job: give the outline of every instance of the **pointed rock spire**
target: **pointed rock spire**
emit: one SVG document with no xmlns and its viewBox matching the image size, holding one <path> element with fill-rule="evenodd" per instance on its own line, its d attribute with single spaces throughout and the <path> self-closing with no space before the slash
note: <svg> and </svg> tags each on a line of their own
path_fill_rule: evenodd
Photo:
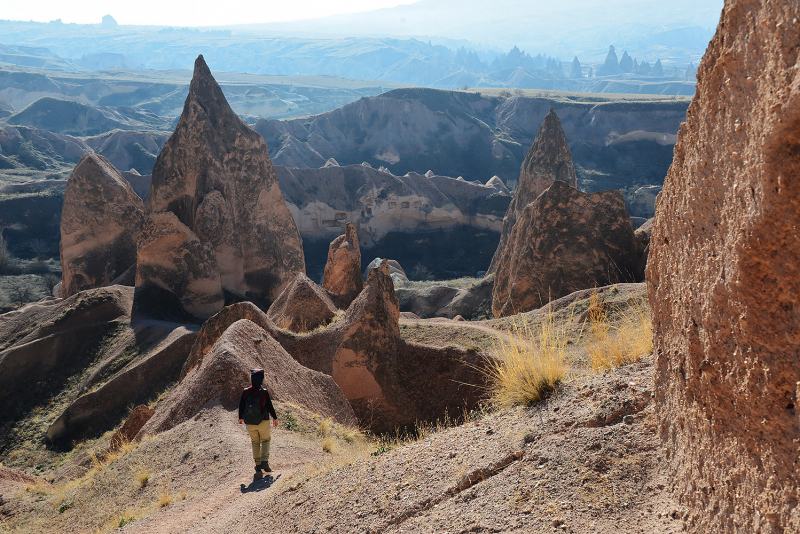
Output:
<svg viewBox="0 0 800 534">
<path fill-rule="evenodd" d="M 620 74 L 621 72 L 618 60 L 616 54 L 614 46 L 610 44 L 608 53 L 603 65 L 599 69 L 597 75 L 602 76 Z"/>
<path fill-rule="evenodd" d="M 518 186 L 504 218 L 500 242 L 494 256 L 488 272 L 493 273 L 496 268 L 514 225 L 523 209 L 556 181 L 561 181 L 572 187 L 577 189 L 577 179 L 570 150 L 562 127 L 555 110 L 551 108 L 543 122 L 521 168 Z"/>
<path fill-rule="evenodd" d="M 575 56 L 571 65 L 569 78 L 583 78 L 582 73 L 580 61 L 579 61 L 577 56 Z"/>
<path fill-rule="evenodd" d="M 178 125 L 159 155 L 154 167 L 147 207 L 150 214 L 171 212 L 185 228 L 183 232 L 210 248 L 219 270 L 219 279 L 224 289 L 268 301 L 275 300 L 296 274 L 305 270 L 301 240 L 293 219 L 285 204 L 263 137 L 246 125 L 231 108 L 203 58 L 199 56 L 196 61 L 194 74 Z M 137 285 L 153 284 L 168 288 L 182 298 L 180 284 L 171 281 L 168 273 L 158 276 L 151 270 L 152 279 L 137 277 Z M 149 244 L 140 242 L 140 249 Z"/>
</svg>

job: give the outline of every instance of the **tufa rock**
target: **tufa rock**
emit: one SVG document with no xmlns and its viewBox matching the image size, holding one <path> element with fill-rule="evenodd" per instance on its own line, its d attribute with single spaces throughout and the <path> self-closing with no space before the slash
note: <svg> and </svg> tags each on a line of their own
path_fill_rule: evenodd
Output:
<svg viewBox="0 0 800 534">
<path fill-rule="evenodd" d="M 636 229 L 634 234 L 636 246 L 636 264 L 635 273 L 637 281 L 644 281 L 645 277 L 645 271 L 649 255 L 650 242 L 653 225 L 653 219 L 649 219 Z"/>
<path fill-rule="evenodd" d="M 612 75 L 621 74 L 622 72 L 619 65 L 614 46 L 610 44 L 609 51 L 603 65 L 599 67 L 597 74 L 599 76 L 605 76 Z"/>
<path fill-rule="evenodd" d="M 136 262 L 136 244 L 142 227 L 143 211 L 142 202 L 122 175 L 104 157 L 88 152 L 79 161 L 67 182 L 62 212 L 60 253 L 63 276 L 61 294 L 66 298 L 80 291 L 108 285 Z"/>
<path fill-rule="evenodd" d="M 518 185 L 504 218 L 500 241 L 487 273 L 493 273 L 506 246 L 510 234 L 521 212 L 554 182 L 561 181 L 577 190 L 577 179 L 570 150 L 560 120 L 552 107 L 543 122 L 521 168 Z"/>
<path fill-rule="evenodd" d="M 376 258 L 370 262 L 367 267 L 364 274 L 365 281 L 372 271 L 372 270 L 380 267 L 383 262 L 386 261 L 389 268 L 389 273 L 393 281 L 398 282 L 407 282 L 409 280 L 402 266 L 395 260 L 389 259 L 385 260 L 380 258 Z"/>
<path fill-rule="evenodd" d="M 581 67 L 580 63 L 577 56 L 575 56 L 571 65 L 569 77 L 573 79 L 578 79 L 583 78 Z"/>
<path fill-rule="evenodd" d="M 486 182 L 486 186 L 494 188 L 503 193 L 510 194 L 510 191 L 503 181 L 496 175 Z"/>
<path fill-rule="evenodd" d="M 139 242 L 137 258 L 136 287 L 153 285 L 168 290 L 177 296 L 185 310 L 198 317 L 209 317 L 225 306 L 219 269 L 212 245 L 202 241 L 171 211 L 159 213 L 150 213 L 147 218 Z"/>
<path fill-rule="evenodd" d="M 305 333 L 326 324 L 335 317 L 337 308 L 323 289 L 308 278 L 305 274 L 299 273 L 269 308 L 267 315 L 278 327 L 299 333 Z"/>
<path fill-rule="evenodd" d="M 674 492 L 688 512 L 689 532 L 758 532 L 764 534 L 800 532 L 798 447 L 800 383 L 800 246 L 797 239 L 800 214 L 800 78 L 798 74 L 797 3 L 733 0 L 725 3 L 720 22 L 700 66 L 696 93 L 680 131 L 674 158 L 656 206 L 647 272 L 647 283 L 657 358 L 655 374 L 657 410 Z"/>
<path fill-rule="evenodd" d="M 304 259 L 299 233 L 285 203 L 263 137 L 248 127 L 233 111 L 201 56 L 196 59 L 194 74 L 181 117 L 176 128 L 156 160 L 147 207 L 156 217 L 166 213 L 173 213 L 188 241 L 198 241 L 199 257 L 187 257 L 185 263 L 197 263 L 210 274 L 206 293 L 184 294 L 174 280 L 178 274 L 162 269 L 161 273 L 152 273 L 140 282 L 166 287 L 173 291 L 189 306 L 215 312 L 221 308 L 221 300 L 211 272 L 216 268 L 221 286 L 234 292 L 269 301 L 275 300 L 298 272 L 304 272 Z M 192 304 L 197 297 L 204 301 L 200 306 Z M 150 250 L 159 256 L 158 248 L 150 245 Z"/>
<path fill-rule="evenodd" d="M 299 406 L 324 417 L 330 417 L 342 424 L 355 425 L 353 411 L 339 388 L 330 376 L 308 369 L 297 362 L 263 329 L 247 319 L 241 319 L 228 326 L 210 349 L 189 370 L 139 433 L 138 438 L 167 430 L 191 418 L 204 409 L 219 405 L 229 410 L 237 409 L 243 388 L 249 385 L 249 370 L 253 368 L 265 368 L 264 386 L 270 393 L 273 400 Z"/>
<path fill-rule="evenodd" d="M 364 288 L 361 272 L 361 256 L 357 233 L 354 225 L 348 222 L 346 225 L 345 234 L 336 238 L 330 245 L 321 288 L 335 295 L 340 295 L 344 300 L 344 307 L 348 306 Z"/>
<path fill-rule="evenodd" d="M 525 208 L 514 228 L 498 265 L 493 289 L 492 310 L 495 317 L 507 316 L 534 309 L 578 290 L 633 280 L 635 265 L 635 247 L 633 230 L 622 195 L 618 190 L 587 194 L 558 181 Z"/>
</svg>

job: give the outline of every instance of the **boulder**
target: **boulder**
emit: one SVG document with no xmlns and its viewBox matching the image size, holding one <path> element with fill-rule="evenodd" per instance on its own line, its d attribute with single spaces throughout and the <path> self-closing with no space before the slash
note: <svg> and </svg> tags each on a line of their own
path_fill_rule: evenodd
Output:
<svg viewBox="0 0 800 534">
<path fill-rule="evenodd" d="M 324 271 L 322 286 L 323 289 L 335 295 L 339 295 L 345 300 L 344 307 L 348 306 L 362 290 L 364 286 L 361 271 L 361 254 L 356 229 L 349 221 L 346 225 L 345 234 L 335 239 L 330 245 L 327 260 Z"/>
<path fill-rule="evenodd" d="M 797 229 L 800 224 L 800 98 L 797 36 L 798 8 L 796 3 L 734 0 L 725 3 L 720 22 L 701 62 L 696 91 L 674 149 L 675 156 L 656 206 L 647 271 L 647 284 L 657 357 L 655 374 L 657 410 L 671 490 L 689 514 L 686 523 L 690 532 L 756 532 L 764 534 L 800 532 L 798 447 L 800 383 L 800 248 Z"/>
<path fill-rule="evenodd" d="M 551 108 L 543 122 L 521 168 L 517 189 L 503 219 L 503 225 L 499 244 L 488 270 L 490 274 L 496 270 L 513 228 L 522 211 L 553 183 L 559 181 L 577 189 L 577 177 L 575 173 L 572 157 L 561 123 L 554 109 Z"/>
<path fill-rule="evenodd" d="M 219 269 L 212 245 L 199 239 L 195 233 L 178 219 L 174 212 L 148 213 L 138 244 L 136 279 L 136 287 L 153 285 L 168 290 L 177 296 L 185 310 L 198 317 L 209 317 L 225 306 Z"/>
<path fill-rule="evenodd" d="M 326 324 L 335 317 L 337 308 L 323 289 L 308 278 L 305 274 L 299 273 L 269 308 L 267 315 L 278 327 L 298 333 L 306 333 Z"/>
<path fill-rule="evenodd" d="M 507 316 L 534 309 L 578 290 L 625 281 L 633 281 L 635 265 L 635 247 L 633 230 L 622 195 L 619 191 L 608 191 L 589 194 L 581 192 L 560 181 L 556 181 L 541 195 L 526 207 L 515 225 L 497 268 L 492 299 L 492 311 L 495 317 Z"/>
<path fill-rule="evenodd" d="M 341 390 L 330 376 L 304 367 L 296 361 L 263 329 L 247 319 L 241 319 L 228 326 L 214 344 L 182 379 L 139 433 L 138 437 L 165 431 L 189 419 L 205 409 L 218 405 L 232 411 L 237 409 L 243 388 L 249 385 L 250 379 L 249 370 L 253 368 L 265 368 L 264 386 L 270 393 L 273 400 L 298 406 L 352 427 L 356 422 L 353 412 Z"/>
<path fill-rule="evenodd" d="M 156 271 L 136 280 L 169 288 L 188 306 L 208 316 L 222 308 L 212 270 L 216 270 L 220 285 L 232 292 L 271 302 L 276 299 L 296 274 L 305 270 L 300 236 L 284 200 L 263 138 L 248 126 L 233 112 L 203 59 L 199 56 L 181 117 L 176 128 L 156 160 L 147 207 L 154 218 L 172 214 L 181 231 L 197 244 L 185 249 L 185 265 L 199 264 L 208 276 L 203 292 L 183 293 L 188 287 L 173 279 L 171 271 L 165 272 L 167 279 L 161 279 Z M 148 249 L 156 256 L 161 255 L 158 246 L 151 243 Z M 204 296 L 201 302 L 194 301 L 198 295 Z"/>
<path fill-rule="evenodd" d="M 61 220 L 61 235 L 60 254 L 63 273 L 61 296 L 68 297 L 82 290 L 108 285 L 136 261 L 136 244 L 142 227 L 143 207 L 141 200 L 120 173 L 104 157 L 91 153 L 84 155 L 74 169 L 67 183 Z"/>
</svg>

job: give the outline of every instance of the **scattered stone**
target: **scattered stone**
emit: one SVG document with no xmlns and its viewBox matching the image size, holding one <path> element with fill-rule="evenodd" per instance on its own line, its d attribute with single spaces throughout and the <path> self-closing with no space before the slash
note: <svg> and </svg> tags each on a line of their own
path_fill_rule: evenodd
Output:
<svg viewBox="0 0 800 534">
<path fill-rule="evenodd" d="M 82 290 L 106 286 L 136 262 L 136 244 L 142 227 L 143 207 L 141 200 L 122 176 L 105 158 L 93 153 L 83 155 L 66 184 L 61 222 L 61 236 L 60 253 L 63 272 L 61 296 L 68 297 Z"/>
</svg>

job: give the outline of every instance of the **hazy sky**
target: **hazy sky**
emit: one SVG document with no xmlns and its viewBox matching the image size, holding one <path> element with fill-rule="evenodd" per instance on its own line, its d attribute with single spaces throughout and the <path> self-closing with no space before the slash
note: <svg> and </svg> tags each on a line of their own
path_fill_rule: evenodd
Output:
<svg viewBox="0 0 800 534">
<path fill-rule="evenodd" d="M 63 0 L 1 0 L 0 5 L 0 20 L 13 20 L 46 22 L 60 18 L 65 23 L 77 23 L 86 24 L 99 23 L 103 15 L 110 14 L 121 24 L 141 24 L 179 26 L 201 26 L 261 23 L 321 17 L 341 13 L 351 13 L 413 3 L 419 0 L 202 0 L 184 1 L 164 0 L 79 0 L 75 2 L 67 2 Z"/>
</svg>

